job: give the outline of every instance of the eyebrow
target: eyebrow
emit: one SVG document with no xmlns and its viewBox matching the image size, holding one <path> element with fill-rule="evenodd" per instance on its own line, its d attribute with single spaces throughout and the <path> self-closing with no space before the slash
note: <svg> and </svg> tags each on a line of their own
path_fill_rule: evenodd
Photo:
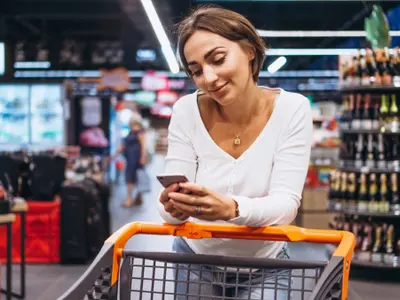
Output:
<svg viewBox="0 0 400 300">
<path fill-rule="evenodd" d="M 215 47 L 210 50 L 204 55 L 204 59 L 206 60 L 214 51 L 220 48 L 224 48 L 222 46 L 219 46 Z M 196 61 L 192 61 L 187 64 L 189 65 L 194 65 L 198 63 Z"/>
</svg>

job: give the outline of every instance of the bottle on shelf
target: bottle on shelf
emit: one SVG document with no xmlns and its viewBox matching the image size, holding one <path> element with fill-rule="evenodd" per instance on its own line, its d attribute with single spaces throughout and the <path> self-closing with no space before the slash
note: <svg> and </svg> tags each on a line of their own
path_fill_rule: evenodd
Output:
<svg viewBox="0 0 400 300">
<path fill-rule="evenodd" d="M 389 108 L 386 95 L 382 95 L 381 98 L 381 104 L 379 114 L 380 112 L 380 125 L 381 131 L 383 131 L 384 132 L 386 128 L 385 124 L 386 124 L 388 116 L 389 116 Z"/>
<path fill-rule="evenodd" d="M 380 98 L 375 95 L 370 95 L 371 97 L 371 102 L 370 111 L 371 109 L 370 118 L 372 126 L 372 130 L 379 130 L 379 121 L 380 117 L 379 112 Z"/>
<path fill-rule="evenodd" d="M 363 212 L 367 211 L 368 207 L 368 200 L 367 179 L 366 174 L 362 174 L 360 175 L 359 184 L 359 192 L 358 197 L 357 210 L 361 212 Z"/>
<path fill-rule="evenodd" d="M 396 173 L 391 173 L 390 176 L 390 199 L 389 197 L 390 203 L 390 207 L 391 211 L 400 211 L 399 193 L 398 186 L 398 174 Z"/>
<path fill-rule="evenodd" d="M 372 134 L 368 134 L 367 137 L 367 143 L 366 148 L 367 146 L 367 152 L 365 165 L 369 168 L 375 168 L 376 157 L 375 153 L 373 136 Z"/>
<path fill-rule="evenodd" d="M 378 152 L 378 156 L 377 167 L 382 169 L 386 168 L 387 164 L 386 159 L 385 147 L 383 137 L 382 133 L 378 134 L 378 146 L 377 144 Z"/>
<path fill-rule="evenodd" d="M 362 167 L 364 159 L 364 155 L 363 154 L 365 145 L 364 140 L 363 134 L 358 134 L 358 138 L 356 143 L 355 158 L 355 167 L 360 168 Z"/>
<path fill-rule="evenodd" d="M 378 198 L 377 200 L 378 190 L 376 174 L 375 173 L 371 173 L 369 177 L 369 196 L 368 209 L 370 212 L 374 212 L 378 211 Z"/>
<path fill-rule="evenodd" d="M 383 226 L 377 223 L 374 229 L 373 239 L 374 239 L 372 251 L 371 260 L 378 263 L 382 262 L 382 258 L 383 246 L 382 240 L 383 232 Z"/>
<path fill-rule="evenodd" d="M 392 83 L 392 76 L 390 71 L 390 67 L 389 48 L 385 47 L 383 53 L 383 60 L 384 68 L 383 66 L 382 84 L 385 85 L 391 85 Z"/>
<path fill-rule="evenodd" d="M 388 197 L 387 175 L 383 173 L 380 176 L 380 191 L 379 189 L 380 200 L 378 204 L 378 209 L 376 209 L 380 212 L 384 212 L 385 213 L 389 212 L 390 208 Z"/>
<path fill-rule="evenodd" d="M 362 103 L 361 105 L 362 96 L 361 94 L 357 94 L 356 99 L 356 103 L 354 109 L 353 120 L 352 118 L 351 128 L 357 130 L 361 128 L 362 110 Z"/>
<path fill-rule="evenodd" d="M 353 172 L 348 175 L 348 181 L 347 185 L 348 193 L 348 200 L 347 209 L 351 211 L 353 211 L 357 210 L 357 203 L 356 201 L 357 197 L 356 190 L 357 186 L 356 179 L 356 174 Z"/>
<path fill-rule="evenodd" d="M 387 119 L 388 126 L 390 131 L 393 132 L 399 132 L 399 110 L 397 106 L 397 101 L 396 96 L 397 95 L 393 94 L 391 96 L 391 103 L 389 111 L 389 115 Z"/>
<path fill-rule="evenodd" d="M 341 207 L 344 208 L 348 198 L 347 181 L 347 174 L 348 173 L 344 172 L 341 174 L 341 178 L 340 195 L 340 199 Z"/>
<path fill-rule="evenodd" d="M 371 96 L 370 94 L 369 94 L 365 94 L 364 97 L 364 103 L 363 112 L 362 110 L 360 125 L 361 129 L 366 130 L 372 130 L 372 121 L 370 117 Z"/>
<path fill-rule="evenodd" d="M 383 262 L 389 264 L 393 264 L 394 256 L 394 245 L 395 229 L 393 224 L 388 224 L 385 229 L 384 251 Z"/>
</svg>

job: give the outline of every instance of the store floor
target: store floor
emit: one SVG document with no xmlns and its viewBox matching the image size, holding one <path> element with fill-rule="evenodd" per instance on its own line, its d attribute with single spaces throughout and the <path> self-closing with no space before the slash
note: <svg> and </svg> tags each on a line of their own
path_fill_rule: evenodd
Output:
<svg viewBox="0 0 400 300">
<path fill-rule="evenodd" d="M 54 300 L 73 284 L 88 266 L 32 265 L 27 265 L 27 300 Z M 114 231 L 128 222 L 137 221 L 150 221 L 157 222 L 161 221 L 156 211 L 155 202 L 155 198 L 160 186 L 156 180 L 152 181 L 153 192 L 146 195 L 143 206 L 127 209 L 122 208 L 120 205 L 125 196 L 125 189 L 123 184 L 114 188 L 114 195 L 110 205 L 112 216 L 112 226 Z M 392 300 L 399 299 L 400 291 L 400 283 L 385 283 L 381 280 L 369 281 L 363 281 L 352 279 L 349 285 L 349 296 L 348 300 L 375 300 L 379 299 Z M 133 238 L 127 243 L 127 248 L 145 250 L 156 250 L 167 251 L 171 248 L 171 237 L 147 236 L 138 236 Z M 327 252 L 325 248 L 320 245 L 304 244 L 292 244 L 290 247 L 290 253 L 293 259 L 302 259 L 325 260 L 327 257 Z M 164 163 L 162 155 L 156 155 L 149 167 L 150 176 L 154 179 L 154 174 L 163 170 Z M 19 274 L 18 267 L 14 266 L 13 279 L 14 290 L 19 287 Z M 377 272 L 377 270 L 367 270 L 364 272 Z M 5 275 L 4 265 L 2 269 L 2 274 Z M 2 276 L 3 284 L 4 287 L 4 276 Z"/>
</svg>

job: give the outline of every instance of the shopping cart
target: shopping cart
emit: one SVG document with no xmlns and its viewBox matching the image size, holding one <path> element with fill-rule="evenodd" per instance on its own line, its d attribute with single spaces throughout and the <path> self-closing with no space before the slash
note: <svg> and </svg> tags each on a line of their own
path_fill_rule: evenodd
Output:
<svg viewBox="0 0 400 300">
<path fill-rule="evenodd" d="M 198 272 L 200 267 L 206 266 L 211 268 L 212 272 L 219 272 L 226 277 L 227 273 L 232 279 L 232 272 L 243 276 L 243 270 L 248 273 L 250 286 L 253 273 L 261 269 L 269 269 L 274 271 L 275 284 L 264 288 L 279 289 L 277 282 L 281 272 L 285 271 L 290 279 L 286 289 L 293 300 L 332 300 L 347 299 L 348 283 L 351 259 L 355 243 L 354 235 L 350 232 L 342 231 L 306 229 L 293 226 L 274 226 L 262 228 L 251 228 L 246 226 L 197 224 L 188 222 L 181 225 L 173 225 L 133 222 L 124 226 L 107 239 L 100 252 L 86 271 L 74 285 L 57 300 L 78 300 L 119 299 L 124 300 L 135 299 L 211 299 L 200 294 L 192 295 L 177 295 L 174 287 L 178 279 L 171 270 L 184 267 L 193 272 Z M 238 239 L 339 244 L 329 261 L 301 261 L 282 259 L 272 259 L 191 254 L 181 254 L 166 252 L 144 252 L 124 250 L 125 244 L 135 234 L 168 235 L 186 237 L 190 239 L 211 238 L 227 238 Z M 224 291 L 231 290 L 238 290 L 238 281 L 233 280 L 229 285 L 222 287 Z M 211 285 L 216 283 L 210 282 L 195 282 L 187 278 L 186 284 Z M 212 299 L 237 299 L 232 292 L 232 296 L 217 297 L 213 295 Z"/>
</svg>

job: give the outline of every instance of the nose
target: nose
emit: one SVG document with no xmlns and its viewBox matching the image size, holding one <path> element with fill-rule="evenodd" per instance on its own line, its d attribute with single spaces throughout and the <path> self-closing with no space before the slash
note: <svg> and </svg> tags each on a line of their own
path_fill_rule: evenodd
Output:
<svg viewBox="0 0 400 300">
<path fill-rule="evenodd" d="M 203 71 L 205 82 L 208 85 L 215 83 L 218 79 L 218 77 L 215 72 L 213 68 L 208 66 L 204 68 Z"/>
</svg>

